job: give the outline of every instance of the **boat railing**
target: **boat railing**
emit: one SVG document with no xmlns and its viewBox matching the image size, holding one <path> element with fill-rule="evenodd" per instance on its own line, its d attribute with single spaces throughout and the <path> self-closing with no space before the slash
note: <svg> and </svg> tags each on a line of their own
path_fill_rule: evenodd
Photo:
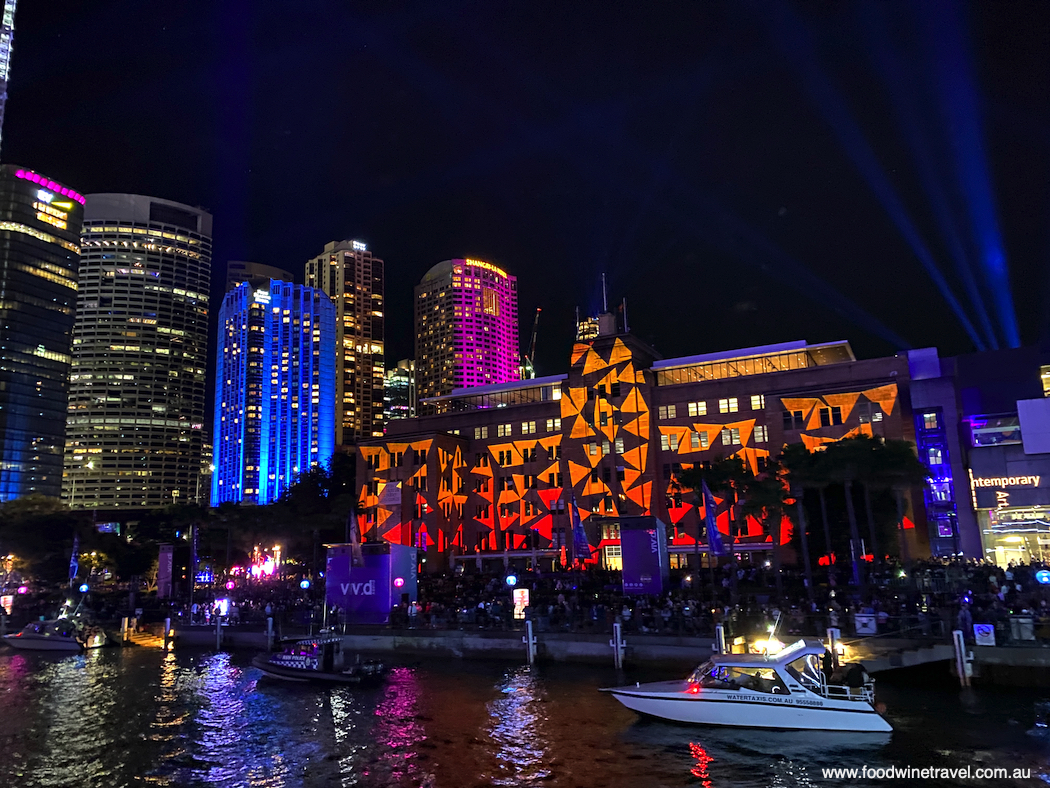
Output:
<svg viewBox="0 0 1050 788">
<path fill-rule="evenodd" d="M 821 674 L 820 683 L 820 694 L 827 699 L 857 701 L 864 701 L 870 703 L 874 703 L 875 694 L 874 689 L 874 681 L 869 679 L 860 687 L 850 687 L 845 685 L 828 683 L 825 677 Z"/>
</svg>

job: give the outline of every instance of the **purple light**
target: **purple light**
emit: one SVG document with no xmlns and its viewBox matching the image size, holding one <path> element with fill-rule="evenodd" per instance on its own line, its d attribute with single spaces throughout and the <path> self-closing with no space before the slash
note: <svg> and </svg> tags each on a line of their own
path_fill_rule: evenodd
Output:
<svg viewBox="0 0 1050 788">
<path fill-rule="evenodd" d="M 23 586 L 18 587 L 17 592 L 19 594 L 27 594 L 29 590 L 28 587 L 23 585 Z"/>
<path fill-rule="evenodd" d="M 394 579 L 393 583 L 395 587 L 399 588 L 403 587 L 405 582 L 403 578 L 398 577 Z"/>
<path fill-rule="evenodd" d="M 85 198 L 77 192 L 56 182 L 50 180 L 30 171 L 20 169 L 15 172 L 17 178 L 24 179 L 37 184 L 71 198 L 83 205 L 85 202 Z"/>
<path fill-rule="evenodd" d="M 235 583 L 233 580 L 229 580 L 225 585 L 226 589 L 229 590 L 233 590 L 235 587 Z"/>
</svg>

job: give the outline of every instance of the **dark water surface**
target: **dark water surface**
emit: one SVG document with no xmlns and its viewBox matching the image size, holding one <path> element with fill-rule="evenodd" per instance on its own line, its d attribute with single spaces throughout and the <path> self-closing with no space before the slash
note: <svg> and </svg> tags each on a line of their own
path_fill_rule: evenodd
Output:
<svg viewBox="0 0 1050 788">
<path fill-rule="evenodd" d="M 896 731 L 891 735 L 770 732 L 689 728 L 641 720 L 595 688 L 630 681 L 675 677 L 647 670 L 618 676 L 612 668 L 562 665 L 531 669 L 506 663 L 429 660 L 396 668 L 385 685 L 367 690 L 277 683 L 247 666 L 249 654 L 167 653 L 143 649 L 102 649 L 83 655 L 59 656 L 20 653 L 0 648 L 0 786 L 63 788 L 153 785 L 275 788 L 298 786 L 419 786 L 432 774 L 435 788 L 498 786 L 617 787 L 886 785 L 887 781 L 825 779 L 821 767 L 944 766 L 1031 768 L 1031 780 L 889 781 L 898 785 L 1042 785 L 1050 782 L 1050 740 L 1030 734 L 1035 704 L 1047 691 L 961 690 L 944 686 L 879 683 L 879 696 Z"/>
</svg>

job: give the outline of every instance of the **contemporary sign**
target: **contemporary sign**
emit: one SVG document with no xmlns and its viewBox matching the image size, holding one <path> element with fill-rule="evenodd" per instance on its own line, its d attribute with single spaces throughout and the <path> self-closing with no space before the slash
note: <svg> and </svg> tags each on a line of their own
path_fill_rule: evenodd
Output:
<svg viewBox="0 0 1050 788">
<path fill-rule="evenodd" d="M 995 477 L 973 477 L 973 483 L 975 487 L 1038 487 L 1041 477 L 1037 475 L 1031 475 L 1027 476 Z"/>
</svg>

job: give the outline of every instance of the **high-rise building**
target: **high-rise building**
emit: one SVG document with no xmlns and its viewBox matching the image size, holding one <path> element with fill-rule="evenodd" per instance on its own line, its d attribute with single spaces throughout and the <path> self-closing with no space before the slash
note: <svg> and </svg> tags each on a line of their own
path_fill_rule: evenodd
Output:
<svg viewBox="0 0 1050 788">
<path fill-rule="evenodd" d="M 323 252 L 306 263 L 306 285 L 320 289 L 329 295 L 336 307 L 336 345 L 338 349 L 336 363 L 336 444 L 340 446 L 354 444 L 360 439 L 383 435 L 385 330 L 384 325 L 384 261 L 371 255 L 363 242 L 354 240 L 327 243 Z"/>
<path fill-rule="evenodd" d="M 430 269 L 415 290 L 415 352 L 417 391 L 419 400 L 449 394 L 455 389 L 510 382 L 519 378 L 519 365 L 516 278 L 494 264 L 474 259 L 455 259 L 441 262 Z"/>
<path fill-rule="evenodd" d="M 155 507 L 194 499 L 204 439 L 212 219 L 204 210 L 165 200 L 130 194 L 88 194 L 85 207 L 67 426 L 63 496 L 74 507 Z"/>
<path fill-rule="evenodd" d="M 61 492 L 65 419 L 80 247 L 80 235 L 84 198 L 74 191 L 35 172 L 10 165 L 0 166 L 0 369 L 0 502 L 33 493 L 57 497 Z"/>
<path fill-rule="evenodd" d="M 7 87 L 9 78 L 10 62 L 13 44 L 14 20 L 16 5 L 16 0 L 4 0 L 2 19 L 0 19 L 0 132 L 2 130 L 7 94 Z"/>
<path fill-rule="evenodd" d="M 328 462 L 334 450 L 335 420 L 335 307 L 327 296 L 318 289 L 272 280 L 263 288 L 245 282 L 226 295 L 220 309 L 214 421 L 214 468 L 211 490 L 212 505 L 230 502 L 265 504 L 278 500 L 302 472 Z"/>
<path fill-rule="evenodd" d="M 386 372 L 384 397 L 385 401 L 385 418 L 387 422 L 394 419 L 411 418 L 415 416 L 417 403 L 414 359 L 402 359 L 397 365 Z"/>
<path fill-rule="evenodd" d="M 280 268 L 259 263 L 244 261 L 228 261 L 224 293 L 228 293 L 242 282 L 249 282 L 263 279 L 293 282 L 294 278 L 292 274 Z"/>
</svg>

